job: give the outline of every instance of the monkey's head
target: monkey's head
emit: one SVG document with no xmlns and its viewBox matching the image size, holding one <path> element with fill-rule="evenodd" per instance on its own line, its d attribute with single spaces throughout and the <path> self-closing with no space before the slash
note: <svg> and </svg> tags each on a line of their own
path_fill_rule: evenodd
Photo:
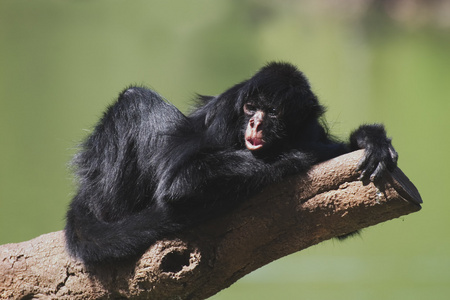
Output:
<svg viewBox="0 0 450 300">
<path fill-rule="evenodd" d="M 308 125 L 317 122 L 318 118 L 322 115 L 324 110 L 313 93 L 305 76 L 292 65 L 283 63 L 270 63 L 259 71 L 242 86 L 239 94 L 241 109 L 243 116 L 243 136 L 245 147 L 255 153 L 266 153 L 271 154 L 291 148 L 293 143 L 297 143 L 302 137 L 302 133 L 307 131 Z"/>
</svg>

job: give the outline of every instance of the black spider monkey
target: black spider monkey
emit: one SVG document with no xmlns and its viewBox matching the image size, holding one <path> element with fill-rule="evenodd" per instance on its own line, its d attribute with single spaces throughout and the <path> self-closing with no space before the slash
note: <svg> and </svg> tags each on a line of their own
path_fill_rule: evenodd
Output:
<svg viewBox="0 0 450 300">
<path fill-rule="evenodd" d="M 185 228 L 222 214 L 258 192 L 266 185 L 276 182 L 289 175 L 304 172 L 314 164 L 363 147 L 366 154 L 359 164 L 362 179 L 377 180 L 385 171 L 395 169 L 398 156 L 381 124 L 363 125 L 351 134 L 349 144 L 332 139 L 320 119 L 324 111 L 303 73 L 291 64 L 274 62 L 268 64 L 253 76 L 217 96 L 199 96 L 197 107 L 187 117 L 153 91 L 142 87 L 130 87 L 120 94 L 117 102 L 109 107 L 74 159 L 80 186 L 68 210 L 65 231 L 68 251 L 87 264 L 110 262 L 139 256 L 155 241 Z"/>
</svg>

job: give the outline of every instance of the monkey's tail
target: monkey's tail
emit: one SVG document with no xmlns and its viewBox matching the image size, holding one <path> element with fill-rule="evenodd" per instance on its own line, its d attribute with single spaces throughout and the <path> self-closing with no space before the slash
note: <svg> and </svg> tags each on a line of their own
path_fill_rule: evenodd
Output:
<svg viewBox="0 0 450 300">
<path fill-rule="evenodd" d="M 80 259 L 87 265 L 102 263 L 115 262 L 140 256 L 146 251 L 148 247 L 154 243 L 163 236 L 181 229 L 182 226 L 171 221 L 170 215 L 166 208 L 155 205 L 136 214 L 127 216 L 121 220 L 114 222 L 106 222 L 99 220 L 86 206 L 74 200 L 67 214 L 67 221 L 65 229 L 66 245 L 68 251 L 71 255 Z"/>
</svg>

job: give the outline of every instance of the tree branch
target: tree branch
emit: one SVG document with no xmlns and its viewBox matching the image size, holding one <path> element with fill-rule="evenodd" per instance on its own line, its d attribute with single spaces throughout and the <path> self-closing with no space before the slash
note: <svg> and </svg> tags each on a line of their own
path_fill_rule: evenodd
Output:
<svg viewBox="0 0 450 300">
<path fill-rule="evenodd" d="M 420 210 L 421 198 L 416 188 L 399 169 L 385 176 L 377 187 L 370 183 L 364 183 L 357 180 L 356 164 L 362 155 L 362 151 L 356 151 L 313 167 L 307 174 L 288 178 L 284 182 L 268 187 L 260 194 L 244 203 L 233 212 L 169 239 L 156 243 L 137 261 L 88 269 L 65 252 L 63 231 L 46 234 L 29 241 L 16 244 L 8 244 L 0 246 L 0 295 L 2 299 L 10 298 L 49 298 L 92 299 L 125 297 L 133 299 L 140 298 L 163 299 L 204 299 L 229 286 L 245 275 L 272 261 L 325 240 Z"/>
</svg>

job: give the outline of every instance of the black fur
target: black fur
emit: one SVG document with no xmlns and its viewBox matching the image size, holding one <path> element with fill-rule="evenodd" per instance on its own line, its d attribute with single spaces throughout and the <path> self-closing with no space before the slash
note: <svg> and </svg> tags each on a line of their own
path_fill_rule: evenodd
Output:
<svg viewBox="0 0 450 300">
<path fill-rule="evenodd" d="M 117 102 L 109 107 L 93 132 L 84 143 L 81 151 L 74 159 L 79 181 L 79 188 L 67 214 L 66 236 L 68 251 L 88 264 L 115 261 L 139 256 L 157 240 L 222 213 L 234 207 L 269 184 L 279 181 L 286 176 L 303 172 L 314 164 L 359 148 L 366 148 L 366 154 L 359 166 L 362 171 L 362 179 L 377 180 L 387 169 L 392 170 L 396 165 L 397 155 L 385 133 L 383 125 L 364 125 L 351 134 L 349 145 L 333 140 L 319 120 L 324 110 L 311 90 L 307 78 L 292 65 L 285 63 L 270 63 L 250 79 L 238 84 L 216 97 L 200 96 L 198 105 L 187 117 L 156 93 L 143 87 L 130 87 L 120 94 Z M 263 148 L 251 152 L 246 145 L 247 126 L 256 119 L 256 111 L 262 114 L 260 128 L 264 143 Z"/>
</svg>

